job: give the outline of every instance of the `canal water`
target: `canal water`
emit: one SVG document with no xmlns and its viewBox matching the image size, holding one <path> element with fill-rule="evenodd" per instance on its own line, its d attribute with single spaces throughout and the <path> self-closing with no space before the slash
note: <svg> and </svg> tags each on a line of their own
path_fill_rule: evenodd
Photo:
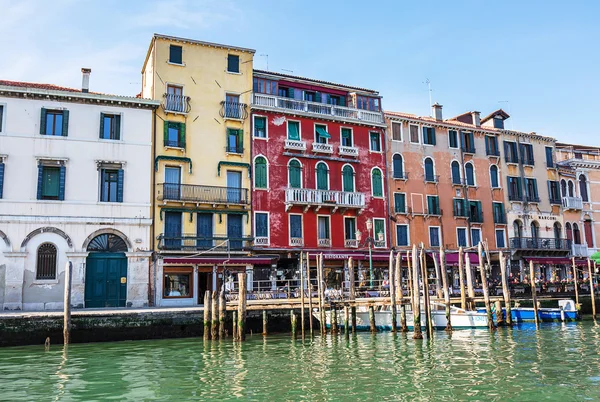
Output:
<svg viewBox="0 0 600 402">
<path fill-rule="evenodd" d="M 545 400 L 569 401 L 580 400 L 600 400 L 600 325 L 590 321 L 570 324 L 542 324 L 540 331 L 528 324 L 511 329 L 502 328 L 493 333 L 483 330 L 456 331 L 450 335 L 438 331 L 432 340 L 414 341 L 411 334 L 363 333 L 354 336 L 316 337 L 311 341 L 292 340 L 288 335 L 250 336 L 244 344 L 235 344 L 231 340 L 208 342 L 198 339 L 122 342 L 71 345 L 65 354 L 61 345 L 54 345 L 46 352 L 43 345 L 0 349 L 0 400 L 85 400 L 258 400 L 301 400 L 310 401 L 333 400 L 476 400 L 495 401 L 518 400 L 536 401 Z"/>
</svg>

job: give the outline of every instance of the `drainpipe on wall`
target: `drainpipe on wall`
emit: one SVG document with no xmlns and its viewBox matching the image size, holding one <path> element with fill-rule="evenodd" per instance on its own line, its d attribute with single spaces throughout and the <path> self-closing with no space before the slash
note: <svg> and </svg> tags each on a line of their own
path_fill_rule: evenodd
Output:
<svg viewBox="0 0 600 402">
<path fill-rule="evenodd" d="M 382 137 L 385 141 L 381 141 L 384 145 L 384 156 L 385 176 L 386 186 L 388 191 L 386 193 L 386 197 L 384 197 L 384 201 L 387 205 L 385 206 L 387 207 L 388 219 L 385 219 L 386 224 L 386 228 L 390 244 L 389 248 L 393 250 L 393 245 L 391 228 L 390 219 L 388 218 L 392 217 L 390 205 L 390 197 L 391 187 L 389 177 L 389 170 L 387 154 L 388 150 L 388 138 L 386 135 L 387 127 L 381 129 Z M 384 123 L 385 121 L 385 114 L 384 116 Z"/>
<path fill-rule="evenodd" d="M 150 214 L 151 222 L 150 245 L 152 253 L 149 263 L 150 264 L 148 272 L 148 302 L 151 307 L 155 305 L 154 295 L 155 293 L 156 273 L 156 265 L 155 240 L 155 210 L 154 212 L 155 204 L 155 187 L 156 173 L 154 168 L 154 164 L 156 151 L 155 147 L 156 141 L 156 109 L 154 109 L 153 114 L 152 143 L 151 160 L 151 164 L 150 168 L 152 173 L 151 176 L 151 209 Z M 152 271 L 154 275 L 150 275 Z"/>
</svg>

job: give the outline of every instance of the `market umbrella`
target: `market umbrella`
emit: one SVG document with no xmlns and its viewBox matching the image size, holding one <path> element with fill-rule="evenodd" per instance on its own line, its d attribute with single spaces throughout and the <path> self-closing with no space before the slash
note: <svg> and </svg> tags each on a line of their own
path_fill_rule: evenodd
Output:
<svg viewBox="0 0 600 402">
<path fill-rule="evenodd" d="M 600 263 L 600 251 L 596 252 L 590 256 L 590 259 L 597 262 L 599 265 Z"/>
</svg>

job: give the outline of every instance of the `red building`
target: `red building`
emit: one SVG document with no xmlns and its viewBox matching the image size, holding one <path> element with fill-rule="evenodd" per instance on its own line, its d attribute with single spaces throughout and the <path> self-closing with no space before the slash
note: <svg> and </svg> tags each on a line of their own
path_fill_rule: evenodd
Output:
<svg viewBox="0 0 600 402">
<path fill-rule="evenodd" d="M 368 244 L 372 246 L 375 264 L 386 259 L 385 252 L 390 247 L 386 179 L 385 124 L 381 107 L 381 98 L 376 91 L 277 73 L 254 70 L 254 91 L 252 107 L 253 211 L 255 254 L 276 254 L 280 256 L 277 274 L 279 279 L 293 278 L 300 250 L 324 254 L 331 286 L 341 286 L 343 269 L 348 256 L 354 256 L 359 262 L 359 275 L 368 276 Z M 270 272 L 255 272 L 255 280 L 272 277 L 274 269 Z M 371 220 L 372 231 L 367 230 L 367 220 Z"/>
</svg>

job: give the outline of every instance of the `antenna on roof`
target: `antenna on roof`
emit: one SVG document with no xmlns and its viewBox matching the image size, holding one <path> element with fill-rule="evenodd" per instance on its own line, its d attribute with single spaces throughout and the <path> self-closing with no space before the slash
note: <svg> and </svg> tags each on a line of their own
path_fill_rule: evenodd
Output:
<svg viewBox="0 0 600 402">
<path fill-rule="evenodd" d="M 281 69 L 283 71 L 290 72 L 288 73 L 293 73 L 293 70 Z"/>
<path fill-rule="evenodd" d="M 267 66 L 266 70 L 268 71 L 269 69 L 268 58 L 268 54 L 259 54 L 259 56 L 267 57 L 266 58 L 266 62 Z"/>
<path fill-rule="evenodd" d="M 423 83 L 427 84 L 428 88 L 429 96 L 429 103 L 428 108 L 430 111 L 430 117 L 433 117 L 432 113 L 432 106 L 433 104 L 432 99 L 432 95 L 431 82 L 427 77 L 426 79 Z"/>
</svg>

